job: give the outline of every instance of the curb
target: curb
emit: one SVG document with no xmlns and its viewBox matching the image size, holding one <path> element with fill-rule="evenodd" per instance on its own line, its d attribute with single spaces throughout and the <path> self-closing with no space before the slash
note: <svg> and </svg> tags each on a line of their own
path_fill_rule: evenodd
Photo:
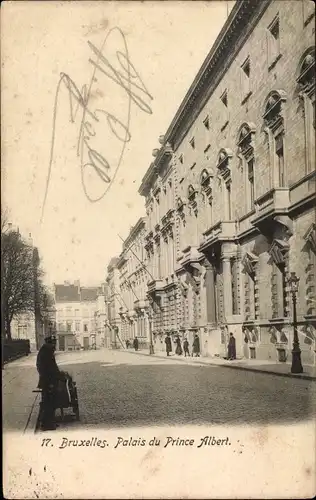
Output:
<svg viewBox="0 0 316 500">
<path fill-rule="evenodd" d="M 286 373 L 272 371 L 272 370 L 257 369 L 257 368 L 238 365 L 224 364 L 218 364 L 208 363 L 202 360 L 198 363 L 205 365 L 203 366 L 220 367 L 227 368 L 237 370 L 242 370 L 251 372 L 255 373 L 259 373 L 284 377 L 288 377 L 293 378 L 305 380 L 316 380 L 316 377 L 312 375 Z M 172 359 L 179 362 L 185 362 L 181 358 L 169 357 L 164 357 L 155 355 L 151 355 L 143 352 L 137 351 L 128 351 L 124 351 L 133 354 L 138 354 L 149 357 L 149 356 L 153 356 L 157 359 Z"/>
<path fill-rule="evenodd" d="M 34 433 L 36 432 L 38 427 L 38 423 L 40 403 L 40 395 L 36 394 L 29 416 L 24 429 L 23 434 L 28 432 L 32 432 Z"/>
</svg>

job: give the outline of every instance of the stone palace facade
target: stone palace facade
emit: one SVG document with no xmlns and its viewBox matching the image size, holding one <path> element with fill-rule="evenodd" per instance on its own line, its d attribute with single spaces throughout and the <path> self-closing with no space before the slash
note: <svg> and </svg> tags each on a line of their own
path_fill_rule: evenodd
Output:
<svg viewBox="0 0 316 500">
<path fill-rule="evenodd" d="M 153 159 L 143 179 L 139 192 L 145 199 L 146 217 L 136 224 L 124 245 L 123 252 L 114 265 L 120 302 L 116 323 L 124 338 L 153 338 L 156 348 L 164 348 L 163 338 L 168 331 L 188 337 L 191 344 L 195 333 L 199 333 L 203 355 L 225 356 L 230 331 L 235 334 L 238 357 L 285 361 L 290 358 L 293 339 L 293 311 L 288 279 L 292 271 L 300 278 L 297 303 L 299 336 L 303 363 L 315 364 L 316 312 L 315 275 L 316 268 L 315 195 L 315 50 L 314 5 L 310 0 L 282 1 L 241 0 L 236 3 L 219 35 L 165 134 L 159 138 L 160 148 L 153 151 Z"/>
</svg>

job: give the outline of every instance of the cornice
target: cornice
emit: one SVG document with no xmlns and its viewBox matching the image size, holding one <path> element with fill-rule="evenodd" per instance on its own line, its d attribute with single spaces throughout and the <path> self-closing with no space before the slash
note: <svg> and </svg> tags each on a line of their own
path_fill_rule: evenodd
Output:
<svg viewBox="0 0 316 500">
<path fill-rule="evenodd" d="M 138 191 L 141 196 L 147 196 L 149 190 L 153 186 L 154 182 L 165 165 L 170 162 L 172 157 L 173 153 L 172 149 L 169 143 L 165 142 L 162 146 L 158 151 L 155 157 L 155 159 L 150 165 L 142 180 L 141 185 Z"/>
<path fill-rule="evenodd" d="M 123 244 L 123 249 L 125 250 L 129 250 L 125 247 L 128 247 L 130 243 L 134 240 L 141 231 L 141 230 L 145 228 L 146 219 L 145 217 L 141 217 L 131 229 L 128 235 Z"/>
</svg>

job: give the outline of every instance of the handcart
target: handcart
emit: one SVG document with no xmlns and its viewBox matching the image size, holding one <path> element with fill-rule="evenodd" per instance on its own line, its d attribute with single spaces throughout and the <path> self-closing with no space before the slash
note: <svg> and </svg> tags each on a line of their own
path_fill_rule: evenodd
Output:
<svg viewBox="0 0 316 500">
<path fill-rule="evenodd" d="M 73 414 L 76 420 L 79 420 L 80 418 L 78 398 L 76 383 L 70 375 L 66 372 L 61 372 L 56 391 L 55 400 L 55 410 L 59 408 L 61 415 L 61 420 L 65 419 L 64 418 L 64 409 L 72 408 Z M 40 404 L 40 412 L 38 418 L 38 426 L 41 419 L 43 408 L 43 400 Z M 31 392 L 42 393 L 42 389 L 36 389 Z"/>
<path fill-rule="evenodd" d="M 76 383 L 70 375 L 66 372 L 61 372 L 61 377 L 58 384 L 57 389 L 55 409 L 60 409 L 61 415 L 62 420 L 64 416 L 64 409 L 71 408 L 77 421 L 80 417 L 79 410 L 78 397 Z"/>
</svg>

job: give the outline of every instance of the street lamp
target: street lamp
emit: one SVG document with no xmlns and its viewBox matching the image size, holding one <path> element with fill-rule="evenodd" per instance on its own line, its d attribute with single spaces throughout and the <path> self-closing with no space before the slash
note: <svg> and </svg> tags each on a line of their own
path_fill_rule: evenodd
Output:
<svg viewBox="0 0 316 500">
<path fill-rule="evenodd" d="M 297 308 L 296 310 L 298 287 L 300 279 L 296 276 L 295 272 L 292 272 L 290 277 L 288 281 L 289 281 L 290 288 L 292 296 L 293 308 L 293 322 L 294 334 L 292 354 L 292 360 L 291 373 L 302 373 L 303 369 L 301 361 L 301 352 L 299 344 L 299 340 L 297 330 Z"/>
</svg>

